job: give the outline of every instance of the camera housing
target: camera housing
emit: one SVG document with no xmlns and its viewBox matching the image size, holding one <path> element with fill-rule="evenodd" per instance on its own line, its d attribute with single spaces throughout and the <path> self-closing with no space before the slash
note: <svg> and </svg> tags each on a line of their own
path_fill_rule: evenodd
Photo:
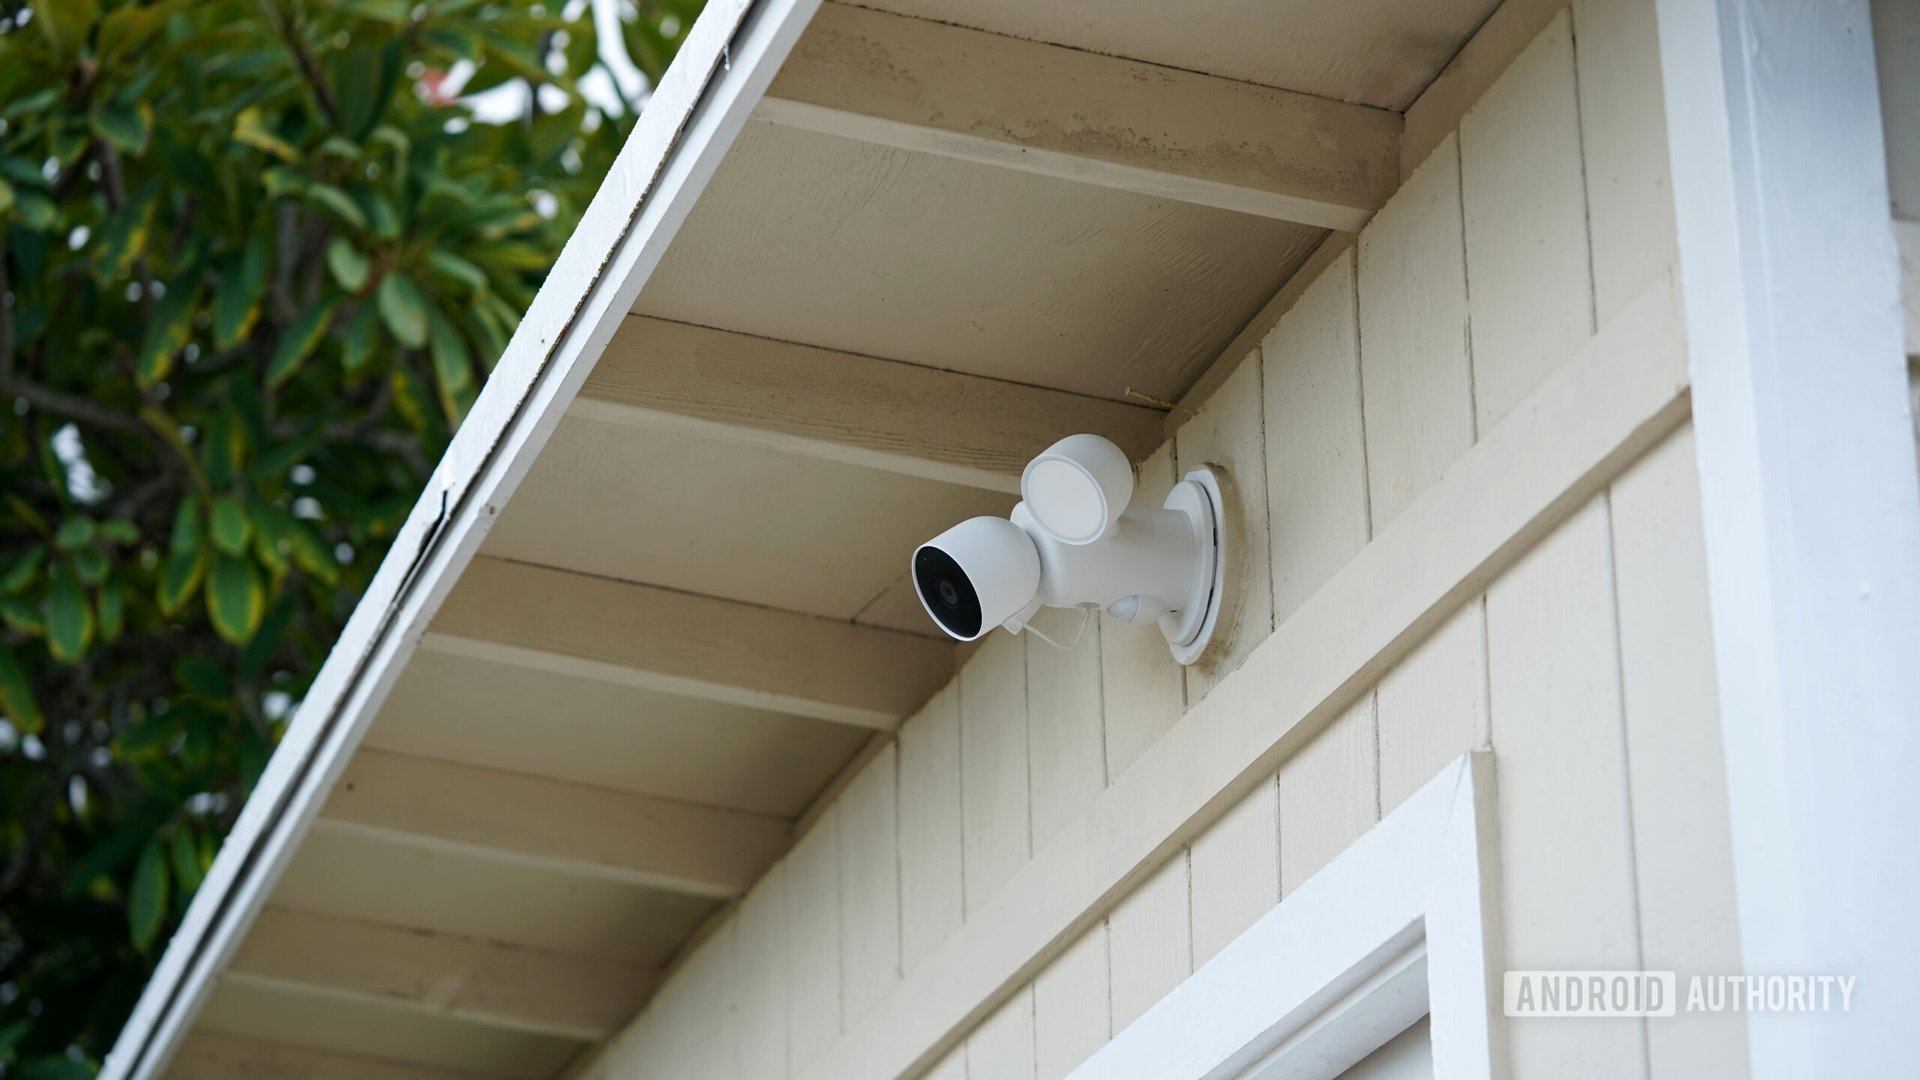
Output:
<svg viewBox="0 0 1920 1080">
<path fill-rule="evenodd" d="M 1223 591 L 1222 485 L 1210 467 L 1187 472 L 1159 508 L 1130 507 L 1134 484 L 1131 466 L 1120 448 L 1098 435 L 1082 434 L 1062 439 L 1034 459 L 1022 474 L 1022 500 L 1008 518 L 978 517 L 964 521 L 915 549 L 910 564 L 916 593 L 928 614 L 950 637 L 971 642 L 998 626 L 1019 634 L 1041 607 L 1097 608 L 1125 624 L 1157 624 L 1181 664 L 1194 662 L 1212 638 Z"/>
</svg>

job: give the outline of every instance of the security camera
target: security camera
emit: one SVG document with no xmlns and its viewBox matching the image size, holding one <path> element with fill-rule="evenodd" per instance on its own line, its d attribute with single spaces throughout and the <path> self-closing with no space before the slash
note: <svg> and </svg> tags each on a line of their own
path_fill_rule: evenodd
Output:
<svg viewBox="0 0 1920 1080">
<path fill-rule="evenodd" d="M 960 641 L 974 641 L 998 625 L 1019 634 L 1041 606 L 1102 610 L 1125 624 L 1157 623 L 1179 662 L 1190 663 L 1202 653 L 1217 623 L 1225 562 L 1221 527 L 1222 488 L 1217 475 L 1207 467 L 1187 473 L 1158 508 L 1130 508 L 1134 487 L 1133 470 L 1123 451 L 1102 436 L 1082 433 L 1060 440 L 1028 464 L 1021 479 L 1022 500 L 1007 518 L 984 516 L 965 520 L 914 550 L 911 577 L 924 608 L 945 633 Z"/>
</svg>

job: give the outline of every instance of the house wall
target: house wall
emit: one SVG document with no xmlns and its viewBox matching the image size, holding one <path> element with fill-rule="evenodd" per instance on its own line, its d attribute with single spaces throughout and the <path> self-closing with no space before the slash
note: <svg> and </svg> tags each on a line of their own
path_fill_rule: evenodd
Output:
<svg viewBox="0 0 1920 1080">
<path fill-rule="evenodd" d="M 1509 0 L 1541 29 L 1433 150 L 1352 246 L 1332 260 L 1201 411 L 1141 467 L 1141 498 L 1156 499 L 1182 470 L 1210 462 L 1231 476 L 1238 554 L 1222 642 L 1196 667 L 1175 666 L 1156 633 L 1100 624 L 1068 652 L 1000 632 L 825 805 L 795 849 L 688 956 L 649 1008 L 580 1072 L 587 1076 L 784 1078 L 829 1074 L 843 1049 L 964 948 L 1013 934 L 1022 914 L 992 902 L 1031 861 L 1074 858 L 1056 844 L 1126 777 L 1190 746 L 1179 727 L 1211 693 L 1294 657 L 1254 651 L 1272 635 L 1310 635 L 1326 611 L 1308 602 L 1392 531 L 1465 529 L 1425 493 L 1444 480 L 1485 506 L 1504 497 L 1485 455 L 1552 456 L 1565 434 L 1506 424 L 1542 406 L 1544 384 L 1573 358 L 1592 358 L 1670 284 L 1675 252 L 1652 0 L 1578 0 L 1569 7 Z M 1254 731 L 1281 751 L 1082 923 L 1086 929 L 1034 953 L 1032 971 L 978 1005 L 982 1019 L 920 1049 L 938 1052 L 923 1075 L 947 1080 L 1063 1077 L 1462 751 L 1490 744 L 1498 759 L 1505 967 L 1738 971 L 1694 450 L 1683 409 L 1644 446 L 1611 459 L 1553 506 L 1549 527 L 1516 531 L 1482 575 L 1451 582 L 1445 605 L 1387 629 L 1388 642 L 1320 706 L 1259 717 Z M 1517 1021 L 1508 1028 L 1514 1076 L 1733 1076 L 1745 1072 L 1742 1020 L 1734 1015 L 1637 1022 Z M 1397 564 L 1409 580 L 1431 572 L 1417 560 Z"/>
</svg>

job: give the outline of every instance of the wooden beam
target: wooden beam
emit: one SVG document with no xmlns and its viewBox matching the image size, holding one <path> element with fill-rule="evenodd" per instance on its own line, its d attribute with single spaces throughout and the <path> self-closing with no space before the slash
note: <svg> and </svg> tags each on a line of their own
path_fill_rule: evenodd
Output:
<svg viewBox="0 0 1920 1080">
<path fill-rule="evenodd" d="M 954 649 L 945 641 L 715 598 L 479 556 L 463 574 L 422 639 L 422 646 L 439 652 L 887 730 L 924 703 L 954 672 Z"/>
<path fill-rule="evenodd" d="M 1160 442 L 1161 415 L 1153 409 L 1048 389 L 634 315 L 625 320 L 569 410 L 569 415 L 602 422 L 662 429 L 940 481 L 1015 493 L 1024 464 L 1058 438 L 1084 431 L 1106 435 L 1139 461 Z"/>
<path fill-rule="evenodd" d="M 634 1016 L 660 981 L 658 971 L 600 958 L 570 955 L 273 906 L 262 913 L 224 977 L 231 982 L 315 992 L 447 1016 L 525 1032 L 591 1041 L 606 1038 Z"/>
<path fill-rule="evenodd" d="M 777 818 L 415 756 L 363 748 L 349 764 L 322 811 L 318 828 L 609 880 L 723 899 L 739 895 L 790 845 L 790 826 Z"/>
<path fill-rule="evenodd" d="M 166 1075 L 171 1080 L 414 1080 L 498 1080 L 484 1075 L 460 1070 L 360 1056 L 244 1036 L 203 1030 L 188 1034 Z"/>
<path fill-rule="evenodd" d="M 1397 186 L 1400 118 L 1389 111 L 829 2 L 824 5 L 756 111 L 758 117 L 780 125 L 1325 228 L 1356 232 Z"/>
</svg>

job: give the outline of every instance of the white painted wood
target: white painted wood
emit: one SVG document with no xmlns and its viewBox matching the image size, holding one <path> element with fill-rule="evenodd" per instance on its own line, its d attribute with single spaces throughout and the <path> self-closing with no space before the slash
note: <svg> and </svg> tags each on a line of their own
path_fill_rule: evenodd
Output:
<svg viewBox="0 0 1920 1080">
<path fill-rule="evenodd" d="M 1588 232 L 1591 249 L 1596 323 L 1605 324 L 1651 282 L 1666 273 L 1676 260 L 1673 199 L 1661 79 L 1656 0 L 1574 0 L 1575 51 L 1580 104 L 1579 129 L 1585 165 Z"/>
<path fill-rule="evenodd" d="M 962 1044 L 922 1075 L 922 1080 L 967 1080 L 965 1048 Z"/>
<path fill-rule="evenodd" d="M 1920 751 L 1920 559 L 1920 494 L 1905 387 L 1897 260 L 1889 226 L 1886 163 L 1866 4 L 1747 0 L 1688 3 L 1661 0 L 1658 9 L 1713 624 L 1744 970 L 1845 972 L 1883 990 L 1841 1015 L 1781 1017 L 1748 1028 L 1755 1077 L 1899 1072 L 1912 1055 L 1907 1025 L 1919 1008 L 1920 862 L 1887 858 L 1894 823 L 1920 819 L 1920 790 L 1909 769 Z"/>
<path fill-rule="evenodd" d="M 836 803 L 827 809 L 784 861 L 787 902 L 787 1024 L 790 1066 L 796 1074 L 804 1070 L 832 1046 L 842 1030 L 843 983 L 840 962 L 841 911 L 842 903 L 838 850 L 838 819 L 842 807 Z"/>
<path fill-rule="evenodd" d="M 482 768 L 530 773 L 561 781 L 796 819 L 872 734 L 866 729 L 769 711 L 421 651 L 412 659 L 360 745 L 365 748 L 443 759 Z M 546 719 L 564 714 L 564 738 Z"/>
<path fill-rule="evenodd" d="M 1380 679 L 1376 687 L 1379 754 L 1380 805 L 1385 811 L 1399 804 L 1445 762 L 1469 750 L 1489 745 L 1487 697 L 1484 600 L 1477 596 L 1470 599 Z"/>
<path fill-rule="evenodd" d="M 652 271 L 816 6 L 818 0 L 723 0 L 704 9 L 542 288 L 349 620 L 250 798 L 122 1031 L 103 1071 L 108 1080 L 145 1080 L 160 1073 L 210 988 L 213 977 L 238 944 L 424 628 L 558 420 L 586 373 Z"/>
<path fill-rule="evenodd" d="M 1434 1074 L 1431 1043 L 1427 1021 L 1423 1018 L 1342 1075 L 1345 1080 L 1429 1080 Z"/>
<path fill-rule="evenodd" d="M 1108 929 L 1104 919 L 1094 925 L 1055 959 L 1033 982 L 1036 1073 L 1037 1080 L 1061 1080 L 1111 1038 L 1109 951 Z"/>
<path fill-rule="evenodd" d="M 1184 670 L 1171 656 L 1163 637 L 1152 629 L 1117 626 L 1102 633 L 1102 693 L 1108 781 L 1120 776 L 1156 739 L 1177 721 L 1184 710 Z M 1145 505 L 1158 505 L 1173 485 L 1174 473 L 1171 441 L 1138 466 L 1135 500 Z"/>
<path fill-rule="evenodd" d="M 894 988 L 900 976 L 901 915 L 899 853 L 897 830 L 897 746 L 889 743 L 859 771 L 839 797 L 840 921 L 841 963 L 846 1020 L 857 1020 Z"/>
<path fill-rule="evenodd" d="M 1023 639 L 1003 632 L 987 636 L 960 673 L 960 759 L 965 911 L 968 918 L 985 907 L 1001 886 L 1026 862 L 1030 854 L 1030 791 L 1025 646 Z"/>
<path fill-rule="evenodd" d="M 1507 962 L 1514 969 L 1632 970 L 1641 968 L 1625 740 L 1607 506 L 1604 498 L 1590 501 L 1490 587 L 1487 596 L 1490 714 L 1500 785 L 1500 841 Z M 1573 1059 L 1591 1063 L 1597 1075 L 1623 1078 L 1646 1075 L 1645 1021 L 1631 1020 L 1605 1024 L 1576 1019 L 1533 1019 L 1509 1027 L 1514 1074 L 1529 1077 Z"/>
<path fill-rule="evenodd" d="M 1465 43 L 1445 61 L 1445 66 L 1405 109 L 1400 165 L 1403 178 L 1409 177 L 1430 158 L 1459 126 L 1462 118 L 1556 14 L 1567 5 L 1568 0 L 1505 0 L 1492 8 Z"/>
<path fill-rule="evenodd" d="M 1276 621 L 1283 621 L 1367 542 L 1370 526 L 1367 500 L 1366 451 L 1362 421 L 1354 260 L 1350 251 L 1337 260 L 1308 288 L 1262 343 L 1271 570 Z"/>
<path fill-rule="evenodd" d="M 1377 535 L 1475 441 L 1474 415 L 1467 348 L 1467 308 L 1457 142 L 1451 135 L 1429 161 L 1420 167 L 1361 235 L 1357 262 L 1362 382 L 1372 527 Z"/>
<path fill-rule="evenodd" d="M 1258 361 L 1241 364 L 1201 413 L 1180 429 L 1175 438 L 1174 455 L 1178 475 L 1207 464 L 1223 471 L 1222 483 L 1225 499 L 1223 530 L 1227 547 L 1225 595 L 1212 642 L 1196 661 L 1185 668 L 1187 703 L 1197 702 L 1271 633 L 1273 620 L 1271 566 L 1269 559 L 1266 458 L 1261 365 Z"/>
<path fill-rule="evenodd" d="M 1383 110 L 838 4 L 826 4 L 756 111 L 757 117 L 802 130 L 926 152 L 1151 196 L 1332 229 L 1357 230 L 1397 181 L 1398 116 Z"/>
<path fill-rule="evenodd" d="M 1723 751 L 1720 737 L 1695 448 L 1691 430 L 1684 427 L 1621 475 L 1609 490 L 1633 832 L 1633 857 L 1643 963 L 1647 969 L 1694 973 L 1739 973 L 1740 961 Z M 1647 1025 L 1649 1072 L 1657 1077 L 1747 1071 L 1744 1013 L 1704 1013 Z"/>
<path fill-rule="evenodd" d="M 956 679 L 902 726 L 899 736 L 899 834 L 901 889 L 902 970 L 911 972 L 923 958 L 961 926 L 964 917 L 959 690 Z"/>
<path fill-rule="evenodd" d="M 1571 15 L 1563 9 L 1462 119 L 1459 137 L 1476 431 L 1489 429 L 1593 333 L 1593 301 Z"/>
<path fill-rule="evenodd" d="M 742 901 L 733 919 L 734 944 L 731 1005 L 724 1038 L 730 1042 L 734 1076 L 759 1080 L 784 1080 L 788 1073 L 789 907 L 786 891 L 787 865 L 783 862 L 770 869 Z"/>
<path fill-rule="evenodd" d="M 1158 442 L 1160 415 L 1148 408 L 634 315 L 624 322 L 567 412 L 571 416 L 725 442 L 1016 494 L 1020 472 L 1032 457 L 1062 436 L 1087 430 L 1107 436 L 1136 458 L 1146 456 Z"/>
<path fill-rule="evenodd" d="M 637 965 L 500 944 L 479 939 L 430 934 L 407 928 L 271 906 L 261 914 L 224 977 L 227 981 L 316 991 L 389 1006 L 410 1008 L 517 1030 L 583 1040 L 605 1039 L 629 1020 L 658 982 L 657 972 Z"/>
<path fill-rule="evenodd" d="M 743 136 L 635 309 L 642 314 L 1133 403 L 1128 389 L 1175 401 L 1322 240 L 1323 230 L 945 157 L 907 151 L 756 122 Z"/>
<path fill-rule="evenodd" d="M 579 1041 L 500 1028 L 445 1016 L 277 986 L 242 985 L 221 980 L 196 1022 L 201 1030 L 280 1043 L 289 1043 L 336 1054 L 357 1055 L 398 1063 L 485 1074 L 512 1080 L 546 1080 L 589 1045 Z"/>
<path fill-rule="evenodd" d="M 1057 642 L 1066 643 L 1079 631 L 1080 637 L 1071 649 L 1061 650 L 1030 633 L 1022 634 L 1026 650 L 1026 684 L 1032 837 L 1034 847 L 1042 846 L 1065 823 L 1078 815 L 1106 784 L 1105 735 L 1102 719 L 1102 650 L 1107 637 L 1134 632 L 1160 637 L 1153 627 L 1135 628 L 1109 622 L 1095 614 L 1080 632 L 1081 613 L 1054 610 L 1043 612 L 1035 624 Z"/>
<path fill-rule="evenodd" d="M 531 775 L 484 769 L 374 750 L 357 753 L 322 810 L 317 829 L 364 835 L 400 844 L 468 854 L 512 865 L 540 866 L 565 873 L 722 898 L 740 894 L 780 855 L 790 840 L 790 826 L 776 818 L 559 782 Z"/>
<path fill-rule="evenodd" d="M 1279 883 L 1282 896 L 1292 892 L 1376 823 L 1380 813 L 1374 698 L 1370 693 L 1355 701 L 1280 766 L 1277 776 L 1279 839 Z"/>
<path fill-rule="evenodd" d="M 1194 966 L 1191 938 L 1191 882 L 1187 851 L 1182 847 L 1119 902 L 1108 915 L 1111 992 L 1111 1028 L 1117 1032 L 1125 1029 L 1190 975 Z"/>
<path fill-rule="evenodd" d="M 807 1075 L 812 1080 L 893 1077 L 931 1063 L 1008 990 L 1030 978 L 1136 883 L 1259 781 L 1464 600 L 1480 593 L 1516 556 L 1677 424 L 1685 413 L 1686 387 L 1673 284 L 1665 280 L 1629 307 L 1385 529 L 1204 701 L 1191 710 L 995 895 L 991 903 L 907 977 L 900 990 Z"/>
<path fill-rule="evenodd" d="M 485 1074 L 378 1060 L 358 1055 L 341 1054 L 284 1043 L 198 1030 L 186 1036 L 177 1057 L 167 1075 L 172 1080 L 259 1080 L 270 1077 L 280 1080 L 485 1080 Z"/>
<path fill-rule="evenodd" d="M 1484 754 L 1457 760 L 1071 1075 L 1077 1080 L 1189 1080 L 1234 1076 L 1312 1080 L 1336 1076 L 1400 1033 L 1430 1007 L 1435 1076 L 1450 1078 L 1505 1076 L 1499 1040 L 1497 889 L 1492 763 Z"/>
<path fill-rule="evenodd" d="M 1030 986 L 1016 994 L 985 1020 L 969 1035 L 965 1047 L 967 1075 L 971 1080 L 1033 1080 L 1035 1073 L 1035 1028 L 1033 991 Z"/>
<path fill-rule="evenodd" d="M 441 609 L 422 645 L 436 652 L 769 709 L 888 730 L 927 699 L 952 673 L 951 643 L 722 600 L 483 557 L 475 559 Z"/>
<path fill-rule="evenodd" d="M 534 949 L 619 960 L 654 968 L 662 967 L 719 903 L 712 898 L 659 890 L 527 864 L 508 866 L 497 860 L 321 830 L 309 835 L 270 898 L 275 905 L 436 933 L 475 938 Z"/>
<path fill-rule="evenodd" d="M 1435 0 L 1411 6 L 1389 0 L 1351 0 L 1332 6 L 1310 0 L 1222 0 L 1200 8 L 1127 0 L 1104 5 L 1096 18 L 1078 0 L 873 0 L 871 6 L 1104 54 L 1139 58 L 1153 63 L 1398 110 L 1404 110 L 1495 7 L 1484 0 Z"/>
<path fill-rule="evenodd" d="M 1192 909 L 1191 915 L 1193 963 L 1201 966 L 1280 901 L 1281 834 L 1277 785 L 1270 780 L 1259 784 L 1192 840 L 1189 850 Z"/>
</svg>

